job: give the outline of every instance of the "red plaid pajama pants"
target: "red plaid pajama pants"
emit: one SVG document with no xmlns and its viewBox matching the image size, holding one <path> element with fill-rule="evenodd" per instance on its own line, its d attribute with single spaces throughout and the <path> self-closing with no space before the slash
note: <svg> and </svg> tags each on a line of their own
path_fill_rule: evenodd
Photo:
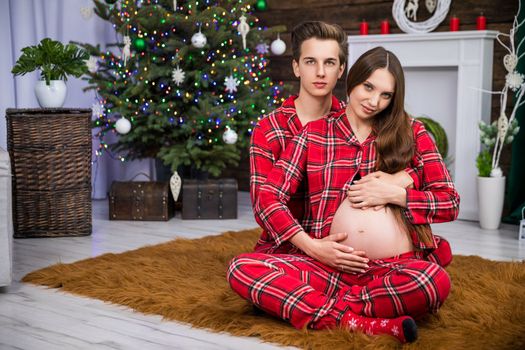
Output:
<svg viewBox="0 0 525 350">
<path fill-rule="evenodd" d="M 250 253 L 240 255 L 231 261 L 227 273 L 227 278 L 232 289 L 243 298 L 268 313 L 289 322 L 298 329 L 308 326 L 314 328 L 325 328 L 337 325 L 347 309 L 361 316 L 389 318 L 405 315 L 409 315 L 416 318 L 428 313 L 436 312 L 449 294 L 450 286 L 449 276 L 443 268 L 434 262 L 423 260 L 424 256 L 421 252 L 410 252 L 391 258 L 368 261 L 369 268 L 364 274 L 355 274 L 345 273 L 331 268 L 306 255 Z"/>
</svg>

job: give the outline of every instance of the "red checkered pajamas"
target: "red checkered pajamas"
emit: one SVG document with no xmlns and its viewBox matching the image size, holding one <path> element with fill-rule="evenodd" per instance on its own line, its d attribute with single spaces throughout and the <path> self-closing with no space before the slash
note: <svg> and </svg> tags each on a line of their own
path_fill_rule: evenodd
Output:
<svg viewBox="0 0 525 350">
<path fill-rule="evenodd" d="M 304 255 L 271 255 L 254 253 L 242 255 L 232 260 L 228 272 L 228 279 L 233 290 L 265 311 L 289 321 L 296 327 L 312 326 L 324 328 L 327 323 L 336 322 L 347 309 L 362 315 L 388 317 L 406 314 L 417 316 L 436 311 L 448 295 L 450 281 L 445 271 L 437 264 L 422 260 L 422 253 L 411 252 L 395 258 L 372 261 L 369 270 L 363 275 L 342 274 Z M 374 170 L 376 161 L 374 138 L 370 137 L 363 144 L 359 144 L 343 113 L 344 118 L 338 117 L 308 124 L 304 131 L 296 137 L 268 177 L 268 181 L 263 187 L 255 209 L 258 219 L 268 230 L 275 242 L 280 245 L 302 229 L 284 204 L 302 181 L 303 175 L 308 174 L 309 197 L 314 215 L 311 236 L 317 238 L 326 236 L 335 212 L 351 180 L 357 171 L 364 175 Z M 421 123 L 412 121 L 417 150 L 412 164 L 418 171 L 418 184 L 423 190 L 407 190 L 407 208 L 405 214 L 414 224 L 448 221 L 456 218 L 459 199 L 447 171 L 428 134 Z M 412 233 L 414 246 L 421 249 L 435 247 L 436 241 L 424 244 Z"/>
<path fill-rule="evenodd" d="M 303 127 L 297 115 L 295 107 L 295 100 L 298 96 L 290 96 L 283 105 L 261 119 L 253 130 L 250 148 L 250 166 L 251 170 L 250 191 L 252 203 L 255 204 L 260 191 L 273 167 L 292 138 L 300 133 Z M 309 232 L 312 224 L 311 215 L 308 210 L 308 201 L 305 201 L 306 189 L 306 180 L 289 199 L 288 206 L 292 214 L 301 224 L 306 232 Z M 254 249 L 256 252 L 267 253 L 299 253 L 298 249 L 287 241 L 277 244 L 262 223 L 263 231 Z M 452 261 L 452 255 L 449 243 L 443 237 L 435 236 L 435 247 L 428 247 L 425 251 L 428 260 L 446 266 Z M 344 110 L 345 103 L 332 96 L 330 116 Z M 413 178 L 415 189 L 420 187 L 420 169 L 410 167 L 404 170 Z"/>
<path fill-rule="evenodd" d="M 349 274 L 330 268 L 308 256 L 299 254 L 274 254 L 252 253 L 243 254 L 233 259 L 230 263 L 227 276 L 232 289 L 242 297 L 268 313 L 289 322 L 298 329 L 308 326 L 312 328 L 333 328 L 338 325 L 347 309 L 362 316 L 391 318 L 403 315 L 409 315 L 416 318 L 428 313 L 436 312 L 448 295 L 451 281 L 444 269 L 438 265 L 421 259 L 421 253 L 409 252 L 396 257 L 368 261 L 369 268 L 364 274 Z"/>
</svg>

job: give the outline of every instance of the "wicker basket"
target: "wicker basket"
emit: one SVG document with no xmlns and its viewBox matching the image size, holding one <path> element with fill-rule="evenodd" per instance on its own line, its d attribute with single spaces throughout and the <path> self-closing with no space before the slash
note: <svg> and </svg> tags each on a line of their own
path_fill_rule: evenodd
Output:
<svg viewBox="0 0 525 350">
<path fill-rule="evenodd" d="M 44 237 L 81 236 L 92 234 L 91 183 L 91 109 L 81 109 L 55 108 L 53 109 L 7 109 L 6 116 L 7 120 L 8 150 L 10 154 L 12 172 L 14 238 Z"/>
</svg>

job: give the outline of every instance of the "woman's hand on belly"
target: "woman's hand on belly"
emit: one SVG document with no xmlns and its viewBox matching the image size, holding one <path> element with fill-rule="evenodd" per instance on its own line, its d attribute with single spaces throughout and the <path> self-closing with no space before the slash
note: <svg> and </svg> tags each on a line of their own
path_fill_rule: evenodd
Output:
<svg viewBox="0 0 525 350">
<path fill-rule="evenodd" d="M 408 173 L 402 170 L 398 172 L 393 174 L 386 173 L 382 171 L 375 171 L 364 176 L 359 180 L 355 182 L 363 181 L 364 182 L 372 178 L 376 178 L 390 184 L 399 186 L 403 188 L 413 188 L 414 183 L 412 177 Z"/>
<path fill-rule="evenodd" d="M 367 262 L 369 261 L 364 251 L 355 251 L 352 247 L 339 243 L 347 239 L 347 233 L 336 233 L 321 239 L 313 239 L 313 241 L 309 248 L 309 251 L 304 251 L 310 256 L 324 264 L 340 271 L 349 272 L 361 273 L 368 268 Z"/>
</svg>

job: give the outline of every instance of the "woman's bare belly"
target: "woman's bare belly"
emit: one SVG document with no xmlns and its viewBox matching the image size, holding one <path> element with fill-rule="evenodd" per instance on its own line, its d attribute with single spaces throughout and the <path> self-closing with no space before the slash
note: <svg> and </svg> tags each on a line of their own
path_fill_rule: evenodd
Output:
<svg viewBox="0 0 525 350">
<path fill-rule="evenodd" d="M 378 259 L 390 257 L 414 250 L 412 243 L 406 232 L 406 228 L 400 226 L 396 220 L 391 208 L 382 209 L 377 211 L 372 208 L 366 210 L 353 208 L 350 202 L 345 198 L 335 213 L 331 227 L 330 234 L 345 232 L 348 234 L 347 240 L 340 242 L 357 250 L 365 252 L 367 257 L 371 259 Z"/>
</svg>

